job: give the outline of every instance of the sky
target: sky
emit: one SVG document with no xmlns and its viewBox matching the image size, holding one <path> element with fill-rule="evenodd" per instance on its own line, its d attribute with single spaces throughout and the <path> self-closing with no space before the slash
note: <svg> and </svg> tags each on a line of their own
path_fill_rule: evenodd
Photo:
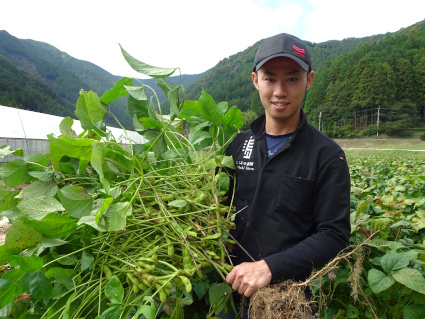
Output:
<svg viewBox="0 0 425 319">
<path fill-rule="evenodd" d="M 142 62 L 158 67 L 179 67 L 182 74 L 196 74 L 201 73 L 215 66 L 221 60 L 244 50 L 258 41 L 282 32 L 290 33 L 304 40 L 318 43 L 330 40 L 340 40 L 351 37 L 361 37 L 397 31 L 410 26 L 425 19 L 425 1 L 421 0 L 230 0 L 114 0 L 77 0 L 69 1 L 47 0 L 0 0 L 0 30 L 5 30 L 12 35 L 21 39 L 30 39 L 48 43 L 76 58 L 94 63 L 114 75 L 143 78 L 143 76 L 131 69 L 121 54 L 119 43 L 130 54 Z"/>
</svg>

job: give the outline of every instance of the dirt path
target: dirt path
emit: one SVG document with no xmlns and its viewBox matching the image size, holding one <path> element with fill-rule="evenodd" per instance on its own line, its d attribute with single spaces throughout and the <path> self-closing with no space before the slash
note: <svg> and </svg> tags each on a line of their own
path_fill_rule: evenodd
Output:
<svg viewBox="0 0 425 319">
<path fill-rule="evenodd" d="M 0 244 L 1 246 L 4 242 L 7 230 L 8 229 L 10 225 L 8 219 L 4 217 L 5 218 L 0 218 Z"/>
</svg>

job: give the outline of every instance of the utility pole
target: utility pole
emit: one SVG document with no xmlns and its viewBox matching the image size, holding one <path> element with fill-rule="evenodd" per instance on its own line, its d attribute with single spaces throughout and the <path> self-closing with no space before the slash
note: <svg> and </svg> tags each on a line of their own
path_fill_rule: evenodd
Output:
<svg viewBox="0 0 425 319">
<path fill-rule="evenodd" d="M 321 131 L 321 124 L 322 112 L 320 112 L 319 117 L 319 131 Z"/>
<path fill-rule="evenodd" d="M 379 124 L 380 110 L 380 105 L 378 105 L 377 120 L 377 136 L 379 136 Z"/>
</svg>

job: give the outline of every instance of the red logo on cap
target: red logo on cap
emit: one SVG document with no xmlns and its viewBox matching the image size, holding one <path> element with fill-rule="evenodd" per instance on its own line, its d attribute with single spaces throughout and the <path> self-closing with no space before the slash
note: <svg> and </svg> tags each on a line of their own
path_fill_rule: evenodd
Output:
<svg viewBox="0 0 425 319">
<path fill-rule="evenodd" d="M 293 45 L 294 53 L 299 55 L 304 58 L 305 58 L 305 50 L 303 49 L 298 48 L 297 46 Z"/>
</svg>

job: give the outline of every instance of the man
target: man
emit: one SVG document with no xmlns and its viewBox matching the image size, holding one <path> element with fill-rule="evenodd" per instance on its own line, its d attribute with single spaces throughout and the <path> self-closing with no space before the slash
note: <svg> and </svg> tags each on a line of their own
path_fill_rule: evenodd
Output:
<svg viewBox="0 0 425 319">
<path fill-rule="evenodd" d="M 232 155 L 236 165 L 236 186 L 233 202 L 239 212 L 236 217 L 236 229 L 231 233 L 243 248 L 235 245 L 231 260 L 236 265 L 226 278 L 233 290 L 248 298 L 257 290 L 270 284 L 288 279 L 303 280 L 309 276 L 313 268 L 321 267 L 333 258 L 347 246 L 350 233 L 350 180 L 348 167 L 344 153 L 336 143 L 308 124 L 301 107 L 305 93 L 313 83 L 314 73 L 311 69 L 311 59 L 307 48 L 301 40 L 289 34 L 280 34 L 265 40 L 256 53 L 253 67 L 252 80 L 259 93 L 265 113 L 251 123 L 251 129 L 238 135 L 227 149 L 227 154 Z"/>
</svg>

